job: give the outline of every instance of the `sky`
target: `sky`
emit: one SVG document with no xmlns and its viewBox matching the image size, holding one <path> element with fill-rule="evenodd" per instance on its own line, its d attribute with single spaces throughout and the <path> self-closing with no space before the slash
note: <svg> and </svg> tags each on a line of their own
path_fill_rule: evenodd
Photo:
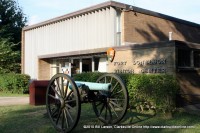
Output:
<svg viewBox="0 0 200 133">
<path fill-rule="evenodd" d="M 32 25 L 44 21 L 60 16 L 79 10 L 85 8 L 104 2 L 108 1 L 110 0 L 17 0 L 24 13 L 28 18 L 28 25 Z M 145 9 L 171 16 L 185 20 L 199 24 L 200 24 L 200 4 L 199 0 L 115 0 L 115 1 L 131 5 Z"/>
</svg>

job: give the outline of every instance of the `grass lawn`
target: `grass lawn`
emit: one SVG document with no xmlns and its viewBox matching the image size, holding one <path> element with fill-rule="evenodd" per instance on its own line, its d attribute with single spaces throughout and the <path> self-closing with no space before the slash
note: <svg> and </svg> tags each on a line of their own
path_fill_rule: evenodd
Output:
<svg viewBox="0 0 200 133">
<path fill-rule="evenodd" d="M 175 113 L 173 119 L 166 118 L 162 115 L 158 115 L 154 116 L 148 113 L 142 113 L 144 114 L 137 113 L 133 111 L 128 111 L 126 116 L 118 126 L 126 126 L 126 127 L 130 126 L 130 129 L 126 128 L 125 129 L 119 128 L 113 125 L 108 128 L 101 123 L 96 117 L 92 109 L 91 104 L 82 104 L 82 110 L 80 120 L 76 128 L 71 132 L 76 133 L 104 133 L 102 132 L 111 133 L 141 133 L 139 132 L 146 133 L 158 133 L 162 132 L 183 133 L 196 133 L 200 132 L 200 116 L 193 115 L 189 114 L 183 112 Z M 49 120 L 46 114 L 46 110 L 45 106 L 37 106 L 22 105 L 18 106 L 12 106 L 0 107 L 0 133 L 56 133 L 55 129 L 54 129 Z M 160 126 L 182 126 L 182 128 L 178 127 L 177 129 L 169 127 L 165 129 Z M 100 128 L 91 128 L 96 125 Z M 86 126 L 90 126 L 90 128 L 83 128 Z M 153 125 L 156 128 L 158 129 L 153 129 Z M 191 126 L 190 128 L 183 126 Z"/>
</svg>

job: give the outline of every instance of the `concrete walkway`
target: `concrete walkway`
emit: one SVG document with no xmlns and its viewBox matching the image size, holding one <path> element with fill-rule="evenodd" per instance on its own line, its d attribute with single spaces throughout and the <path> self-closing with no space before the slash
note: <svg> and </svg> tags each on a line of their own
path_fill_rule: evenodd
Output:
<svg viewBox="0 0 200 133">
<path fill-rule="evenodd" d="M 193 105 L 188 105 L 183 107 L 183 109 L 187 112 L 191 114 L 195 114 L 200 116 L 200 104 L 195 104 Z"/>
<path fill-rule="evenodd" d="M 4 106 L 15 105 L 24 105 L 29 104 L 29 97 L 0 97 L 0 106 Z"/>
</svg>

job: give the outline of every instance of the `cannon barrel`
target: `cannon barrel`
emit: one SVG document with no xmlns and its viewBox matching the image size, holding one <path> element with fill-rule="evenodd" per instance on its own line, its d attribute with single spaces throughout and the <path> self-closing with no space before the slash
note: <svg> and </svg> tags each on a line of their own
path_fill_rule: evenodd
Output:
<svg viewBox="0 0 200 133">
<path fill-rule="evenodd" d="M 84 85 L 88 87 L 90 89 L 88 90 L 99 91 L 109 91 L 111 88 L 111 83 L 99 83 L 87 82 L 79 81 L 75 81 L 75 85 L 76 84 L 78 88 Z"/>
</svg>

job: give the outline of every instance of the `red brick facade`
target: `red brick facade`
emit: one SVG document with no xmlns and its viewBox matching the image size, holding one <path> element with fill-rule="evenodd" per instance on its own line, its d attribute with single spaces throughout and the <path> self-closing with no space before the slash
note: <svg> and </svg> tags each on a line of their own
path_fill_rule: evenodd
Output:
<svg viewBox="0 0 200 133">
<path fill-rule="evenodd" d="M 177 40 L 191 42 L 200 43 L 200 37 L 199 39 L 200 33 L 200 27 L 195 27 L 191 25 L 187 25 L 182 23 L 169 20 L 167 18 L 165 19 L 154 16 L 149 15 L 136 12 L 132 11 L 125 11 L 127 12 L 122 12 L 122 43 L 130 42 L 135 43 L 155 42 L 161 41 L 165 41 L 169 40 L 169 32 L 172 32 L 172 40 Z"/>
</svg>

